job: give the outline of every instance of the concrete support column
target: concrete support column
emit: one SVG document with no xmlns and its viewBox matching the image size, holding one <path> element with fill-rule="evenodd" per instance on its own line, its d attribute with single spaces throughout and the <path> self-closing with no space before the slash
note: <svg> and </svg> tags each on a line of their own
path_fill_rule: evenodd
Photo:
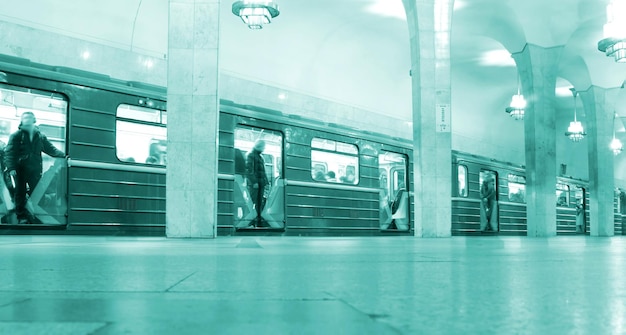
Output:
<svg viewBox="0 0 626 335">
<path fill-rule="evenodd" d="M 219 0 L 169 0 L 168 90 L 168 158 L 166 192 L 166 233 L 168 237 L 209 238 L 216 236 L 217 210 L 217 163 L 218 157 L 217 142 L 219 109 L 218 78 Z"/>
<path fill-rule="evenodd" d="M 454 0 L 403 0 L 410 32 L 413 114 L 414 166 L 415 236 L 424 237 L 447 237 L 451 235 L 451 133 L 450 31 L 453 5 Z"/>
<path fill-rule="evenodd" d="M 525 116 L 526 189 L 527 215 L 527 235 L 536 237 L 556 236 L 556 201 L 555 197 L 557 169 L 556 158 L 556 113 L 554 105 L 556 80 L 559 61 L 562 51 L 562 46 L 548 48 L 527 44 L 521 52 L 513 54 L 521 78 L 524 96 L 529 100 Z"/>
<path fill-rule="evenodd" d="M 580 93 L 586 111 L 588 148 L 589 154 L 590 230 L 590 236 L 614 236 L 614 155 L 609 146 L 613 136 L 613 123 L 614 111 L 607 109 L 607 96 L 609 90 L 592 85 L 588 90 Z"/>
</svg>

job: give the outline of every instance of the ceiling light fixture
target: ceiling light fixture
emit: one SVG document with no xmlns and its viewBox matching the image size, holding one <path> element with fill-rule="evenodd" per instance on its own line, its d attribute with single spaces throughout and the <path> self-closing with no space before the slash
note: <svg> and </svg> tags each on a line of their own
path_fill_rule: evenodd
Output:
<svg viewBox="0 0 626 335">
<path fill-rule="evenodd" d="M 613 152 L 616 156 L 620 154 L 623 150 L 623 145 L 621 141 L 616 137 L 615 124 L 617 116 L 617 113 L 614 112 L 613 127 L 613 138 L 610 144 L 610 147 Z"/>
<path fill-rule="evenodd" d="M 278 16 L 280 13 L 278 5 L 274 1 L 252 0 L 245 0 L 243 1 L 237 1 L 233 3 L 232 8 L 233 14 L 238 15 L 249 28 L 255 30 L 262 29 L 264 24 L 270 24 L 272 19 Z"/>
<path fill-rule="evenodd" d="M 611 0 L 607 7 L 607 22 L 604 26 L 604 39 L 598 42 L 598 49 L 606 54 L 607 57 L 614 57 L 615 61 L 622 63 L 626 62 L 626 0 Z"/>
<path fill-rule="evenodd" d="M 527 105 L 526 101 L 521 93 L 521 80 L 518 71 L 518 75 L 517 82 L 518 80 L 517 94 L 513 95 L 509 108 L 508 106 L 505 111 L 513 118 L 516 120 L 523 120 L 524 118 L 526 105 Z"/>
<path fill-rule="evenodd" d="M 581 141 L 586 135 L 583 128 L 582 123 L 577 120 L 577 99 L 578 93 L 574 88 L 570 88 L 571 91 L 574 97 L 574 121 L 571 122 L 565 135 L 568 136 L 571 141 L 577 142 Z"/>
<path fill-rule="evenodd" d="M 619 155 L 623 150 L 623 145 L 621 141 L 615 137 L 615 134 L 611 142 L 610 147 L 615 155 Z"/>
</svg>

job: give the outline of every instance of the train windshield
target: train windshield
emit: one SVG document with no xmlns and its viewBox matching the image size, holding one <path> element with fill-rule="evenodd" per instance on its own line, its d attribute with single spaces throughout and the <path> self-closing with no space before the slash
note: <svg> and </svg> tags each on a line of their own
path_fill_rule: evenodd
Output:
<svg viewBox="0 0 626 335">
<path fill-rule="evenodd" d="M 22 135 L 27 133 L 18 131 L 21 123 L 22 115 L 32 113 L 36 131 L 40 132 L 59 151 L 55 152 L 49 148 L 47 152 L 60 156 L 66 151 L 66 126 L 68 103 L 64 96 L 56 93 L 0 84 L 0 145 L 3 157 L 0 161 L 3 173 L 0 179 L 0 196 L 1 200 L 0 213 L 3 223 L 20 223 L 62 225 L 66 224 L 67 204 L 66 192 L 67 181 L 65 160 L 43 153 L 42 158 L 41 172 L 37 167 L 34 172 L 30 167 L 24 167 L 25 163 L 38 165 L 37 159 L 16 160 L 4 159 L 5 157 L 13 157 L 21 155 L 20 148 L 27 139 Z M 14 177 L 5 170 L 11 168 L 5 164 L 9 163 L 16 172 Z M 9 143 L 10 138 L 14 139 Z"/>
</svg>

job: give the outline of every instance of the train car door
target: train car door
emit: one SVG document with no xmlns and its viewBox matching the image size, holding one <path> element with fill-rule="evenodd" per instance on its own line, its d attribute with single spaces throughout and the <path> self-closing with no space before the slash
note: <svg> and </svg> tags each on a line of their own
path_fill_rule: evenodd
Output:
<svg viewBox="0 0 626 335">
<path fill-rule="evenodd" d="M 68 100 L 60 94 L 4 84 L 0 84 L 0 176 L 0 216 L 2 224 L 67 225 L 67 161 L 62 157 L 52 157 L 51 155 L 62 155 L 66 150 L 66 127 Z M 31 150 L 31 138 L 26 131 L 19 131 L 24 113 L 34 116 L 34 134 L 42 143 L 44 151 L 41 155 L 41 164 L 38 158 L 39 153 Z M 15 134 L 12 143 L 8 143 L 12 134 Z M 15 174 L 11 174 L 9 170 L 15 170 Z M 50 144 L 58 150 L 53 149 Z"/>
<path fill-rule="evenodd" d="M 498 182 L 498 176 L 495 171 L 485 170 L 481 170 L 479 174 L 480 196 L 481 201 L 480 206 L 480 214 L 481 231 L 486 232 L 498 232 L 499 230 Z"/>
<path fill-rule="evenodd" d="M 234 225 L 236 229 L 285 229 L 285 183 L 283 173 L 283 136 L 280 132 L 264 129 L 245 126 L 238 126 L 235 130 L 235 154 L 234 200 L 235 220 Z"/>
<path fill-rule="evenodd" d="M 576 207 L 576 234 L 584 234 L 586 231 L 586 190 L 582 187 L 577 186 L 573 188 Z"/>
<path fill-rule="evenodd" d="M 410 228 L 410 201 L 408 189 L 407 159 L 405 155 L 387 152 L 378 156 L 379 166 L 380 196 L 380 229 L 387 231 L 408 231 Z"/>
</svg>

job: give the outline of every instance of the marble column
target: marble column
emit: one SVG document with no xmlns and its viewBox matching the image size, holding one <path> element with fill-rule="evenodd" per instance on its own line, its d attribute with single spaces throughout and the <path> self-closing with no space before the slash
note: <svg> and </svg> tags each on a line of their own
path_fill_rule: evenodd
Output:
<svg viewBox="0 0 626 335">
<path fill-rule="evenodd" d="M 607 96 L 611 91 L 596 86 L 592 86 L 586 91 L 579 93 L 583 102 L 586 114 L 587 125 L 586 125 L 589 159 L 590 224 L 590 236 L 614 236 L 614 154 L 610 148 L 610 144 L 613 137 L 614 117 L 614 111 L 607 108 Z"/>
<path fill-rule="evenodd" d="M 539 237 L 556 236 L 556 200 L 555 193 L 557 180 L 556 147 L 556 111 L 554 106 L 556 81 L 559 62 L 563 47 L 561 46 L 546 48 L 531 44 L 527 44 L 522 51 L 512 55 L 516 62 L 522 84 L 523 92 L 528 101 L 524 122 L 525 132 L 526 178 L 527 230 L 527 236 Z"/>
<path fill-rule="evenodd" d="M 168 237 L 211 238 L 216 236 L 217 210 L 217 164 L 218 156 L 217 143 L 219 108 L 218 85 L 219 0 L 210 1 L 202 0 L 169 0 L 168 86 L 168 102 L 167 106 L 168 118 L 168 158 L 166 192 L 166 233 Z"/>
<path fill-rule="evenodd" d="M 410 38 L 413 112 L 414 171 L 415 237 L 447 237 L 451 235 L 451 113 L 450 32 L 453 4 L 453 0 L 403 0 L 406 12 Z"/>
</svg>

